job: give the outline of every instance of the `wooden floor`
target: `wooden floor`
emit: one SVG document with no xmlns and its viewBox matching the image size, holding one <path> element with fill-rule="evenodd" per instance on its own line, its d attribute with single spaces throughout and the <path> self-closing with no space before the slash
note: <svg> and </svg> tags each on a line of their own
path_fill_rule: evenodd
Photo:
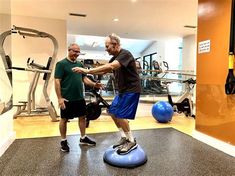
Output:
<svg viewBox="0 0 235 176">
<path fill-rule="evenodd" d="M 195 127 L 195 122 L 194 118 L 189 117 L 185 117 L 184 115 L 175 114 L 172 119 L 171 123 L 163 124 L 159 123 L 152 117 L 151 112 L 152 104 L 146 103 L 140 103 L 138 107 L 136 118 L 134 121 L 130 121 L 130 126 L 132 130 L 149 129 L 159 128 L 172 127 L 186 134 L 191 135 Z M 36 138 L 41 137 L 60 136 L 58 126 L 60 122 L 51 122 L 50 116 L 35 116 L 33 117 L 19 117 L 14 120 L 14 129 L 16 132 L 16 136 L 19 140 L 19 138 Z M 86 129 L 87 134 L 95 133 L 112 132 L 118 131 L 112 120 L 104 111 L 100 117 L 96 120 L 90 122 L 89 128 Z M 75 119 L 68 123 L 68 129 L 67 135 L 75 134 L 79 134 L 77 119 Z"/>
</svg>

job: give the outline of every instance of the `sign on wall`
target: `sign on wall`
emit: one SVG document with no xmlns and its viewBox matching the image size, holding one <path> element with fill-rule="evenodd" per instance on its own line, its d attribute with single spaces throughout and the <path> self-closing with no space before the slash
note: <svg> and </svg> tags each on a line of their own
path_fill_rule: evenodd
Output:
<svg viewBox="0 0 235 176">
<path fill-rule="evenodd" d="M 198 43 L 198 52 L 199 54 L 203 53 L 207 53 L 210 52 L 210 40 L 204 40 L 206 41 L 202 41 Z"/>
</svg>

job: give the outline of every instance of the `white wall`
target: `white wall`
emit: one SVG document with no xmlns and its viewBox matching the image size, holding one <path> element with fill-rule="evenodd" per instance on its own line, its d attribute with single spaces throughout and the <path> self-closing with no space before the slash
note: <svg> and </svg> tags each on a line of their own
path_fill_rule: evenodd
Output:
<svg viewBox="0 0 235 176">
<path fill-rule="evenodd" d="M 196 35 L 191 35 L 183 38 L 183 45 L 182 62 L 182 69 L 185 70 L 192 70 L 194 75 L 196 75 L 196 49 L 197 51 L 196 45 L 197 47 L 196 40 Z M 193 101 L 195 104 L 196 100 L 196 83 L 193 90 Z M 194 104 L 194 115 L 196 111 L 196 106 Z M 195 77 L 194 77 L 195 79 L 197 78 Z"/>
<path fill-rule="evenodd" d="M 179 47 L 181 47 L 182 43 L 182 39 L 180 38 L 178 39 L 173 39 L 165 41 L 164 44 L 165 47 L 164 54 L 165 61 L 168 62 L 169 68 L 169 70 L 179 70 L 180 66 L 180 62 L 181 50 Z"/>
<path fill-rule="evenodd" d="M 0 116 L 0 157 L 3 154 L 12 143 L 15 139 L 15 132 L 13 128 L 13 111 L 11 110 L 1 115 Z"/>
<path fill-rule="evenodd" d="M 191 36 L 187 36 L 183 38 L 183 44 L 182 61 L 182 69 L 185 70 L 194 70 L 195 73 L 196 69 L 196 35 L 189 35 Z"/>
</svg>

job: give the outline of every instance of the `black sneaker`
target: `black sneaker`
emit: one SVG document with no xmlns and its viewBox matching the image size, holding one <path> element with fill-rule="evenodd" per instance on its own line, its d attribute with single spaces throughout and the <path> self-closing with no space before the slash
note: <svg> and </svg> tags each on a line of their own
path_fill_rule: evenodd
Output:
<svg viewBox="0 0 235 176">
<path fill-rule="evenodd" d="M 136 140 L 133 142 L 128 141 L 130 140 L 126 140 L 126 143 L 121 147 L 117 150 L 117 153 L 121 155 L 124 155 L 128 153 L 137 148 L 137 145 Z"/>
<path fill-rule="evenodd" d="M 61 141 L 61 151 L 64 152 L 69 152 L 70 148 L 69 148 L 67 140 L 63 141 Z"/>
<path fill-rule="evenodd" d="M 127 139 L 125 137 L 121 137 L 121 138 L 117 143 L 113 145 L 113 149 L 120 147 L 126 143 Z"/>
<path fill-rule="evenodd" d="M 95 143 L 97 142 L 93 141 L 86 136 L 84 139 L 80 138 L 80 144 L 83 145 L 95 146 L 97 144 Z"/>
</svg>

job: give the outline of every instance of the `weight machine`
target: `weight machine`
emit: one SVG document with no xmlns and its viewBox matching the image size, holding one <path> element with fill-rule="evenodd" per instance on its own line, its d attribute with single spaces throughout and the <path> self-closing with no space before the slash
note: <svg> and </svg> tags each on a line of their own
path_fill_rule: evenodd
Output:
<svg viewBox="0 0 235 176">
<path fill-rule="evenodd" d="M 11 35 L 12 31 L 13 30 L 9 30 L 5 32 L 4 31 L 1 35 L 0 33 L 0 55 L 2 59 L 4 67 L 5 70 L 11 86 L 12 88 L 12 71 L 10 69 L 12 65 L 11 58 L 7 55 L 6 54 L 6 53 L 3 46 L 6 38 L 10 35 Z M 12 93 L 8 101 L 6 102 L 1 102 L 1 110 L 0 114 L 4 113 L 10 110 L 13 106 L 13 96 Z"/>
<path fill-rule="evenodd" d="M 113 92 L 113 95 L 116 95 L 117 87 L 113 73 L 108 73 L 104 75 L 100 74 L 93 75 L 89 74 L 86 76 L 92 80 L 96 82 L 99 81 L 107 81 L 105 88 L 106 92 L 111 91 Z M 88 69 L 96 67 L 97 64 L 101 65 L 100 64 L 97 60 L 96 64 L 95 64 L 93 59 L 86 59 L 84 60 L 83 61 L 84 68 L 86 68 Z M 85 94 L 86 96 L 90 96 L 91 92 L 92 92 L 92 88 L 89 86 L 85 85 Z"/>
<path fill-rule="evenodd" d="M 184 113 L 186 117 L 190 116 L 195 118 L 195 115 L 193 113 L 193 105 L 192 96 L 192 92 L 191 92 L 194 87 L 195 83 L 196 85 L 196 80 L 195 80 L 191 78 L 183 81 L 181 82 L 185 84 L 185 90 L 184 92 L 176 102 L 173 102 L 172 97 L 170 94 L 169 89 L 169 85 L 167 85 L 173 81 L 166 81 L 168 80 L 161 82 L 166 85 L 168 95 L 168 99 L 169 105 L 170 103 L 174 110 L 174 112 L 180 113 Z"/>
<path fill-rule="evenodd" d="M 104 100 L 102 96 L 97 92 L 98 90 L 94 88 L 91 91 L 92 95 L 95 97 L 95 101 L 93 101 L 87 104 L 86 109 L 87 107 L 86 123 L 86 127 L 90 126 L 89 125 L 89 121 L 92 120 L 96 120 L 101 115 L 102 109 L 103 108 L 107 108 L 107 110 L 110 106 L 106 100 Z"/>
<path fill-rule="evenodd" d="M 1 44 L 3 47 L 3 43 L 6 37 L 14 33 L 17 33 L 25 38 L 26 37 L 44 38 L 48 38 L 52 41 L 54 48 L 53 53 L 51 57 L 49 57 L 46 67 L 35 63 L 32 61 L 30 64 L 30 59 L 28 59 L 27 64 L 27 68 L 16 67 L 12 67 L 10 57 L 6 55 L 2 46 L 1 54 L 2 58 L 6 58 L 4 63 L 6 71 L 7 71 L 9 79 L 11 79 L 12 73 L 12 69 L 22 70 L 26 71 L 30 71 L 34 73 L 34 76 L 29 89 L 27 102 L 21 100 L 19 105 L 15 105 L 13 106 L 17 106 L 17 110 L 15 114 L 14 113 L 14 118 L 17 118 L 22 112 L 26 112 L 25 116 L 40 115 L 41 112 L 46 111 L 48 112 L 53 122 L 58 121 L 56 112 L 52 102 L 51 101 L 47 92 L 48 85 L 51 75 L 51 73 L 54 67 L 56 57 L 58 50 L 58 43 L 57 41 L 52 35 L 45 32 L 39 31 L 34 29 L 21 27 L 13 26 L 13 29 L 2 34 L 0 40 L 1 38 Z M 44 80 L 43 89 L 43 94 L 46 101 L 47 107 L 47 108 L 43 110 L 39 110 L 35 108 L 35 92 L 39 78 L 40 74 L 44 73 L 43 80 Z M 12 105 L 12 97 L 11 99 L 11 107 Z"/>
<path fill-rule="evenodd" d="M 142 87 L 142 94 L 166 94 L 167 92 L 164 86 L 161 85 L 161 78 L 162 78 L 166 75 L 165 72 L 162 71 L 162 69 L 159 64 L 158 61 L 154 60 L 152 64 L 153 68 L 153 70 L 149 67 L 147 62 L 146 61 L 142 64 L 146 65 L 143 67 L 147 67 L 149 69 L 142 70 L 140 66 L 139 71 L 140 73 L 140 69 L 142 74 L 140 75 Z M 163 64 L 167 71 L 169 68 L 168 63 L 165 61 L 163 61 Z M 136 61 L 136 66 L 138 62 L 139 61 Z"/>
<path fill-rule="evenodd" d="M 86 118 L 86 127 L 90 126 L 89 125 L 90 120 L 96 120 L 101 115 L 102 109 L 103 108 L 109 108 L 110 105 L 109 105 L 107 101 L 102 98 L 101 94 L 100 94 L 102 90 L 96 89 L 98 88 L 91 88 L 90 87 L 89 92 L 86 92 L 89 97 L 90 97 L 90 101 L 86 106 L 87 113 Z M 87 75 L 88 78 L 94 82 L 100 81 L 101 80 L 96 80 L 93 75 Z M 100 93 L 99 94 L 98 92 L 100 91 Z"/>
</svg>

